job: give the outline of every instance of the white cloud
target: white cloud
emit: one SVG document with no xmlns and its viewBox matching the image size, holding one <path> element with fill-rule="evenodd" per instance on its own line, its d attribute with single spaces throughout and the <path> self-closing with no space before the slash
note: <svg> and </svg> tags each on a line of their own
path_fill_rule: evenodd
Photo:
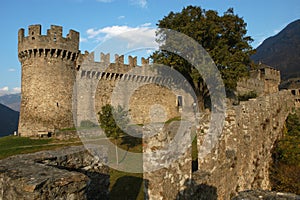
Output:
<svg viewBox="0 0 300 200">
<path fill-rule="evenodd" d="M 84 38 L 80 37 L 80 42 L 87 42 L 88 41 L 87 38 Z"/>
<path fill-rule="evenodd" d="M 118 25 L 105 27 L 99 29 L 93 28 L 87 30 L 86 32 L 89 42 L 94 42 L 99 44 L 94 49 L 95 55 L 100 55 L 99 52 L 109 53 L 112 55 L 116 54 L 123 55 L 127 55 L 129 54 L 133 56 L 144 57 L 148 57 L 150 52 L 157 50 L 159 45 L 156 41 L 156 28 L 150 27 L 151 23 L 146 23 L 141 25 L 134 27 L 123 25 L 122 26 Z M 96 61 L 99 58 L 95 57 Z"/>
<path fill-rule="evenodd" d="M 120 20 L 125 18 L 126 17 L 122 15 L 117 18 Z"/>
<path fill-rule="evenodd" d="M 122 38 L 123 40 L 127 40 L 129 44 L 136 46 L 136 45 L 145 46 L 157 46 L 156 42 L 155 41 L 155 33 L 156 29 L 149 27 L 152 23 L 146 23 L 142 25 L 135 27 L 125 26 L 127 25 L 120 26 L 118 25 L 106 27 L 99 29 L 92 28 L 87 30 L 86 32 L 89 39 L 93 39 L 97 41 L 98 42 L 104 42 L 112 38 Z"/>
<path fill-rule="evenodd" d="M 148 6 L 147 1 L 148 0 L 130 0 L 131 4 L 134 5 L 138 6 L 142 8 L 147 8 L 147 4 Z"/>
<path fill-rule="evenodd" d="M 2 88 L 0 88 L 1 93 L 2 92 L 8 92 L 9 90 L 10 89 L 6 86 Z"/>
<path fill-rule="evenodd" d="M 147 27 L 151 26 L 151 23 L 145 23 L 140 26 L 142 27 Z"/>
<path fill-rule="evenodd" d="M 20 93 L 21 92 L 21 88 L 19 87 L 14 87 L 12 91 L 14 93 Z"/>
<path fill-rule="evenodd" d="M 17 69 L 11 68 L 7 70 L 10 72 L 15 72 L 16 70 Z"/>
<path fill-rule="evenodd" d="M 114 1 L 112 0 L 96 0 L 97 2 L 104 3 L 109 3 Z"/>
<path fill-rule="evenodd" d="M 7 95 L 7 94 L 11 94 L 20 93 L 21 92 L 21 88 L 20 87 L 16 87 L 11 89 L 7 86 L 3 86 L 5 87 L 0 88 L 0 96 Z"/>
<path fill-rule="evenodd" d="M 0 88 L 0 96 L 2 96 L 8 94 L 9 94 L 9 88 L 6 86 L 2 88 Z"/>
</svg>

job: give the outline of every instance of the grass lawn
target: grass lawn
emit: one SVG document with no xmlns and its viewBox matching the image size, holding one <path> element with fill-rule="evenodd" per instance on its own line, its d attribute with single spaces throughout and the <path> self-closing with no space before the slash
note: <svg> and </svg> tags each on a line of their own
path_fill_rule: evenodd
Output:
<svg viewBox="0 0 300 200">
<path fill-rule="evenodd" d="M 19 154 L 23 154 L 36 152 L 44 150 L 50 150 L 55 149 L 61 147 L 69 146 L 80 145 L 82 144 L 80 140 L 79 139 L 59 140 L 51 138 L 43 139 L 34 139 L 26 137 L 11 136 L 7 136 L 5 137 L 1 137 L 0 140 L 0 159 L 3 159 L 7 157 Z"/>
<path fill-rule="evenodd" d="M 143 200 L 144 198 L 143 188 L 144 188 L 143 174 L 141 173 L 130 173 L 126 172 L 118 171 L 114 169 L 110 168 L 110 191 L 109 198 L 112 200 L 125 200 L 129 199 L 136 200 Z"/>
<path fill-rule="evenodd" d="M 144 192 L 143 194 L 144 187 L 143 174 L 141 173 L 132 173 L 120 171 L 110 168 L 110 186 L 109 190 L 110 190 L 109 198 L 112 200 L 125 200 L 129 199 L 136 200 L 143 200 L 144 198 Z M 137 153 L 141 153 L 142 151 L 142 140 L 134 137 L 124 135 L 122 138 L 120 138 L 116 141 L 113 139 L 110 140 L 115 144 L 116 144 L 116 142 L 118 147 L 131 152 Z"/>
</svg>

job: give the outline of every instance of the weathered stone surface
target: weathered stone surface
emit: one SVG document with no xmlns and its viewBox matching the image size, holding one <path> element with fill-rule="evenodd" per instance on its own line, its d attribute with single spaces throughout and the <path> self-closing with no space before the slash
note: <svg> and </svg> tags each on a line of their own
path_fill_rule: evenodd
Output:
<svg viewBox="0 0 300 200">
<path fill-rule="evenodd" d="M 22 66 L 22 93 L 20 115 L 19 126 L 18 131 L 21 136 L 37 136 L 39 132 L 53 132 L 57 129 L 59 130 L 74 127 L 73 123 L 72 108 L 72 95 L 76 72 L 76 59 L 78 55 L 79 41 L 79 33 L 75 31 L 71 30 L 65 39 L 62 35 L 62 27 L 58 26 L 51 26 L 46 35 L 41 35 L 41 25 L 33 25 L 29 27 L 27 36 L 24 35 L 24 29 L 19 29 L 18 42 L 18 56 Z"/>
<path fill-rule="evenodd" d="M 0 160 L 0 199 L 6 200 L 17 199 L 63 199 L 67 200 L 84 199 L 107 199 L 109 182 L 108 167 L 104 166 L 104 158 L 95 159 L 84 147 L 81 146 L 77 147 L 69 147 L 53 151 L 44 151 L 31 154 L 19 155 Z"/>
<path fill-rule="evenodd" d="M 154 200 L 163 199 L 176 199 L 185 195 L 182 191 L 186 190 L 191 184 L 192 174 L 191 165 L 192 161 L 191 154 L 191 143 L 190 132 L 187 128 L 186 131 L 185 137 L 181 137 L 177 142 L 175 135 L 178 134 L 177 131 L 182 131 L 179 126 L 185 126 L 179 121 L 175 121 L 166 126 L 159 131 L 158 130 L 156 135 L 149 139 L 143 149 L 145 153 L 152 153 L 156 155 L 152 157 L 148 157 L 144 154 L 143 163 L 144 169 L 148 172 L 144 172 L 145 186 L 145 193 L 146 199 Z M 159 170 L 147 171 L 147 170 L 157 167 Z M 160 135 L 164 135 L 163 140 L 162 141 Z M 185 148 L 184 152 L 179 151 Z"/>
<path fill-rule="evenodd" d="M 269 178 L 269 164 L 271 161 L 271 151 L 276 140 L 281 137 L 285 120 L 292 108 L 295 100 L 289 91 L 280 91 L 280 92 L 260 97 L 259 98 L 244 102 L 237 106 L 227 107 L 225 123 L 222 134 L 218 140 L 216 145 L 208 155 L 203 156 L 203 149 L 200 148 L 207 130 L 204 128 L 205 133 L 198 134 L 199 170 L 193 173 L 193 179 L 197 185 L 203 184 L 214 187 L 218 199 L 229 199 L 241 191 L 251 189 L 270 189 Z M 208 121 L 201 126 L 205 127 Z"/>
<path fill-rule="evenodd" d="M 270 94 L 278 92 L 278 87 L 280 83 L 281 79 L 280 78 L 280 71 L 277 70 L 270 67 L 266 65 L 260 64 L 259 69 L 250 71 L 250 76 L 248 77 L 243 78 L 242 80 L 237 83 L 237 92 L 239 95 L 243 95 L 248 93 L 250 92 L 254 92 L 259 96 L 266 94 Z"/>
<path fill-rule="evenodd" d="M 300 200 L 300 196 L 298 195 L 293 194 L 289 193 L 284 193 L 272 191 L 254 190 L 250 190 L 248 191 L 244 191 L 239 193 L 236 197 L 232 198 L 232 200 Z"/>
</svg>

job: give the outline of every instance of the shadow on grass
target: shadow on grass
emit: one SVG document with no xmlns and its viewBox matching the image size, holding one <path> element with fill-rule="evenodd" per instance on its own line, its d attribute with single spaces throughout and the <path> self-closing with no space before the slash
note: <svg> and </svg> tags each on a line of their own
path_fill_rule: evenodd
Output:
<svg viewBox="0 0 300 200">
<path fill-rule="evenodd" d="M 139 177 L 129 176 L 124 176 L 119 178 L 118 178 L 114 185 L 113 185 L 109 195 L 109 199 L 112 200 L 132 200 L 141 199 L 141 195 L 139 196 L 140 191 L 142 190 L 143 184 L 143 179 Z"/>
<path fill-rule="evenodd" d="M 137 146 L 142 144 L 142 138 L 134 137 L 129 135 L 125 135 L 122 137 L 122 141 L 121 145 L 125 145 L 127 146 L 127 150 L 129 150 L 129 149 Z"/>
</svg>

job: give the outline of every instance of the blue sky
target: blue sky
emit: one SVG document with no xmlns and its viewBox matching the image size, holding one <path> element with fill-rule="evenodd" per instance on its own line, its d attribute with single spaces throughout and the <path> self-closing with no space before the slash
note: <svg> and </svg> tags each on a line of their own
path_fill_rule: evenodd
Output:
<svg viewBox="0 0 300 200">
<path fill-rule="evenodd" d="M 82 52 L 86 50 L 91 51 L 100 43 L 113 36 L 117 33 L 122 33 L 127 31 L 138 32 L 145 34 L 153 34 L 156 27 L 156 23 L 171 11 L 180 12 L 182 8 L 191 5 L 195 5 L 207 10 L 211 9 L 217 11 L 221 14 L 226 11 L 229 7 L 233 7 L 236 14 L 243 18 L 247 24 L 248 34 L 255 40 L 251 46 L 256 47 L 266 38 L 274 35 L 284 28 L 289 23 L 300 18 L 300 1 L 298 0 L 202 0 L 92 0 L 7 0 L 3 0 L 0 4 L 1 29 L 0 46 L 0 94 L 19 92 L 21 83 L 21 67 L 17 55 L 17 33 L 19 28 L 26 28 L 32 24 L 41 24 L 43 34 L 49 29 L 51 24 L 63 26 L 64 36 L 68 33 L 69 29 L 73 29 L 80 32 L 81 41 L 80 48 Z"/>
</svg>

